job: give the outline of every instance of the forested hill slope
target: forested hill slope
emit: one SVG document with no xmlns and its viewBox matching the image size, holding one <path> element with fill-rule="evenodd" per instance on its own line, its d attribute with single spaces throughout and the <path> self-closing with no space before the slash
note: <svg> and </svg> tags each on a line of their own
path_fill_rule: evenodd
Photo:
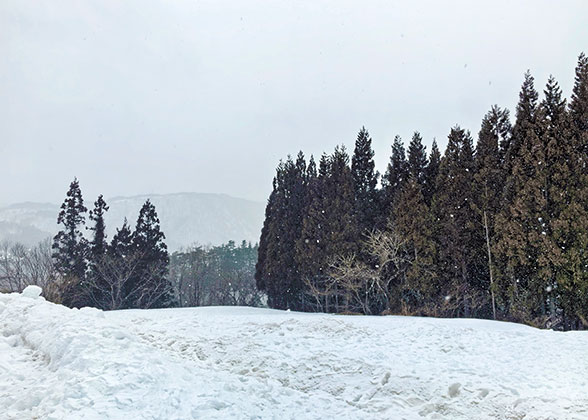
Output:
<svg viewBox="0 0 588 420">
<path fill-rule="evenodd" d="M 106 215 L 107 231 L 110 238 L 126 217 L 131 225 L 135 223 L 140 207 L 148 198 L 155 205 L 168 246 L 171 251 L 196 243 L 218 245 L 231 240 L 239 241 L 244 239 L 253 242 L 258 241 L 264 214 L 264 204 L 221 194 L 183 193 L 157 195 L 141 195 L 129 197 L 117 197 L 107 200 L 110 209 Z M 18 241 L 30 245 L 34 244 L 44 237 L 53 236 L 57 231 L 57 217 L 60 205 L 49 203 L 28 203 L 15 204 L 0 208 L 0 240 Z M 85 197 L 85 206 L 91 208 L 95 197 Z"/>
</svg>

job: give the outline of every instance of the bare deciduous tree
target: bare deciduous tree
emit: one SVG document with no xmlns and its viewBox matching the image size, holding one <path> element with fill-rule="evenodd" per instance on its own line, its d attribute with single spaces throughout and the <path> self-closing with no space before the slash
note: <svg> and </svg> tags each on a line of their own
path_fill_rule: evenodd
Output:
<svg viewBox="0 0 588 420">
<path fill-rule="evenodd" d="M 54 268 L 51 253 L 51 241 L 48 239 L 41 242 L 36 246 L 32 248 L 28 248 L 21 244 L 17 243 L 13 244 L 7 243 L 0 244 L 0 290 L 8 292 L 21 292 L 27 285 L 37 285 L 44 289 L 56 280 L 57 274 Z"/>
<path fill-rule="evenodd" d="M 335 302 L 335 311 L 356 312 L 367 314 L 374 314 L 390 308 L 393 291 L 392 284 L 399 277 L 391 274 L 400 272 L 406 264 L 407 260 L 401 251 L 405 241 L 398 235 L 391 230 L 370 232 L 362 243 L 362 248 L 374 263 L 370 265 L 358 259 L 355 254 L 338 256 L 329 264 L 328 276 L 320 279 L 314 278 L 305 280 L 309 293 L 316 303 L 316 309 L 322 311 L 328 311 L 327 302 Z"/>
<path fill-rule="evenodd" d="M 122 258 L 118 258 L 107 254 L 103 256 L 96 266 L 97 276 L 87 276 L 84 287 L 80 288 L 80 293 L 84 293 L 93 306 L 106 310 L 112 310 L 121 309 L 129 306 L 129 302 L 136 304 L 141 308 L 148 309 L 156 305 L 160 298 L 170 291 L 171 284 L 164 281 L 158 281 L 162 271 L 158 267 L 140 268 L 143 256 L 139 253 L 135 253 Z M 140 276 L 139 282 L 136 280 Z"/>
</svg>

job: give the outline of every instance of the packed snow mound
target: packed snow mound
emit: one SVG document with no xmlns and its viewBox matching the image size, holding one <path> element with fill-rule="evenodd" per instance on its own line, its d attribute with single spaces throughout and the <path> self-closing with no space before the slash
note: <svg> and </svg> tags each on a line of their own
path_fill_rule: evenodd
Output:
<svg viewBox="0 0 588 420">
<path fill-rule="evenodd" d="M 35 299 L 39 298 L 42 292 L 42 290 L 39 286 L 33 285 L 29 285 L 23 290 L 22 295 L 22 296 Z"/>
<path fill-rule="evenodd" d="M 588 332 L 558 333 L 514 324 L 477 320 L 454 320 L 401 317 L 351 317 L 229 307 L 103 312 L 92 308 L 70 309 L 32 297 L 40 291 L 34 288 L 20 294 L 0 294 L 0 404 L 3 419 L 290 419 L 559 419 L 588 419 Z"/>
</svg>

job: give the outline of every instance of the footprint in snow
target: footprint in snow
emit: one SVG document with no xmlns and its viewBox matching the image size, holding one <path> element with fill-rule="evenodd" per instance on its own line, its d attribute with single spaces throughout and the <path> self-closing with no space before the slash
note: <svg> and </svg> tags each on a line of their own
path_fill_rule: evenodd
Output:
<svg viewBox="0 0 588 420">
<path fill-rule="evenodd" d="M 460 389 L 461 385 L 460 383 L 455 383 L 451 385 L 450 385 L 448 389 L 448 393 L 449 397 L 453 398 L 457 397 L 460 393 Z"/>
</svg>

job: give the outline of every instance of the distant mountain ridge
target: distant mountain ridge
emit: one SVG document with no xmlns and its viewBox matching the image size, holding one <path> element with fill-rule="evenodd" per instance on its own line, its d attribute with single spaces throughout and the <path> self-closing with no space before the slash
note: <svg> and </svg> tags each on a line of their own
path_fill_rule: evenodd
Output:
<svg viewBox="0 0 588 420">
<path fill-rule="evenodd" d="M 133 229 L 142 204 L 148 199 L 155 205 L 168 247 L 172 251 L 195 244 L 216 245 L 232 240 L 258 242 L 264 216 L 264 203 L 234 197 L 224 194 L 200 193 L 173 193 L 171 194 L 145 194 L 128 197 L 116 197 L 106 200 L 110 208 L 105 217 L 108 237 L 111 238 L 126 218 Z M 0 208 L 0 240 L 18 241 L 31 246 L 46 237 L 52 237 L 58 231 L 57 218 L 60 205 L 49 203 L 24 202 L 10 205 Z M 93 200 L 88 200 L 84 202 L 89 211 L 93 206 Z"/>
</svg>

